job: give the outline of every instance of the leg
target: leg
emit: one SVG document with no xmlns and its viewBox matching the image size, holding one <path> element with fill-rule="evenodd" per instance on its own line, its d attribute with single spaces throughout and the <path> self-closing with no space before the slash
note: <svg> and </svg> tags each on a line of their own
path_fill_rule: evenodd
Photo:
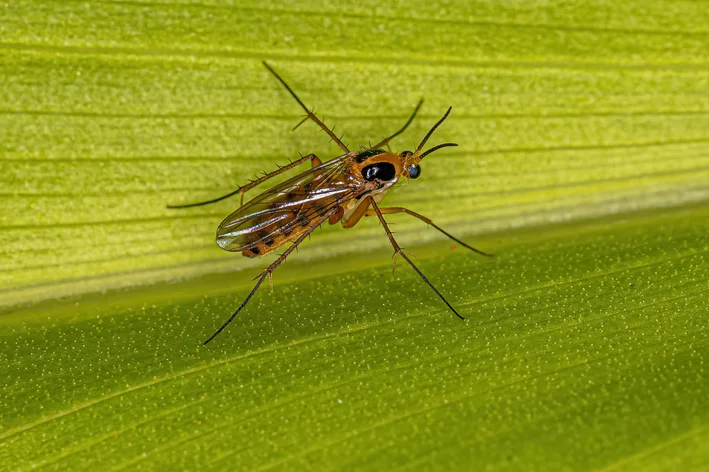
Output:
<svg viewBox="0 0 709 472">
<path fill-rule="evenodd" d="M 392 135 L 378 143 L 372 148 L 376 149 L 386 145 L 387 146 L 390 141 L 395 137 L 399 135 L 404 132 L 414 119 L 416 115 L 423 103 L 423 98 L 418 103 L 414 111 L 408 120 L 402 128 L 398 131 Z"/>
<path fill-rule="evenodd" d="M 459 319 L 465 320 L 444 297 L 439 290 L 437 290 L 425 276 L 413 263 L 403 251 L 394 238 L 392 233 L 383 217 L 382 213 L 373 198 L 369 197 L 370 203 L 384 228 L 387 235 L 395 251 L 394 256 L 400 255 L 415 271 L 421 278 L 438 296 Z"/>
<path fill-rule="evenodd" d="M 288 255 L 292 252 L 297 249 L 298 245 L 318 227 L 327 220 L 336 209 L 333 209 L 316 220 L 312 222 L 312 226 L 305 232 L 282 254 L 270 265 L 264 271 L 251 291 L 242 303 L 226 322 L 211 336 L 202 344 L 205 345 L 211 341 L 225 329 L 247 304 L 260 286 L 268 276 L 272 284 L 272 273 L 280 264 L 284 262 Z"/>
<path fill-rule="evenodd" d="M 349 150 L 341 140 L 341 139 L 336 136 L 333 131 L 326 126 L 321 120 L 317 118 L 313 112 L 309 110 L 280 76 L 263 60 L 263 64 L 288 91 L 291 95 L 305 111 L 308 116 L 296 126 L 296 128 L 306 120 L 309 119 L 313 120 L 324 132 L 330 136 L 331 140 L 335 142 L 344 152 L 349 153 Z"/>
<path fill-rule="evenodd" d="M 240 205 L 243 205 L 244 193 L 271 178 L 279 174 L 289 170 L 297 166 L 310 159 L 312 167 L 315 167 L 323 163 L 321 161 L 315 154 L 309 154 L 311 155 L 304 156 L 284 166 L 280 167 L 275 171 L 268 173 L 244 186 L 239 188 L 232 192 L 223 196 L 210 200 L 202 202 L 183 205 L 169 205 L 166 207 L 172 209 L 193 207 L 205 205 L 220 201 L 230 197 L 236 194 L 240 194 Z"/>
<path fill-rule="evenodd" d="M 380 208 L 381 214 L 392 214 L 404 212 L 421 220 L 439 231 L 464 247 L 484 256 L 492 257 L 492 254 L 485 253 L 470 246 L 453 236 L 435 224 L 428 218 L 422 215 L 402 207 L 394 207 L 390 208 Z M 365 216 L 375 216 L 376 212 L 369 209 L 365 214 Z"/>
<path fill-rule="evenodd" d="M 349 228 L 355 226 L 360 220 L 364 215 L 369 207 L 369 197 L 360 202 L 356 209 L 351 214 L 348 219 L 342 221 L 343 228 Z"/>
</svg>

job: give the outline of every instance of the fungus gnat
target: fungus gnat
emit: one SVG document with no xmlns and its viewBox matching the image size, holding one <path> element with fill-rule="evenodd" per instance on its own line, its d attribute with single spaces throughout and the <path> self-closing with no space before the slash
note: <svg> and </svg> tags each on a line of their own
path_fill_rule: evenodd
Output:
<svg viewBox="0 0 709 472">
<path fill-rule="evenodd" d="M 340 222 L 344 228 L 354 227 L 364 216 L 375 216 L 379 219 L 394 250 L 394 260 L 400 255 L 459 319 L 464 319 L 406 255 L 394 238 L 383 215 L 403 212 L 421 220 L 464 247 L 484 256 L 489 255 L 470 246 L 443 230 L 426 217 L 403 207 L 380 208 L 378 204 L 400 179 L 417 179 L 421 174 L 420 162 L 427 156 L 440 149 L 458 145 L 453 143 L 442 143 L 422 152 L 423 148 L 433 133 L 449 115 L 451 108 L 432 127 L 414 151 L 404 151 L 398 154 L 385 150 L 391 140 L 402 133 L 411 124 L 422 104 L 422 100 L 418 103 L 411 116 L 400 130 L 373 146 L 352 151 L 306 106 L 273 68 L 264 62 L 264 66 L 268 69 L 305 111 L 307 115 L 295 128 L 310 118 L 343 150 L 343 154 L 324 163 L 314 154 L 304 156 L 225 195 L 208 201 L 184 205 L 172 205 L 167 208 L 183 208 L 199 206 L 217 202 L 237 194 L 241 196 L 241 206 L 223 220 L 217 230 L 217 244 L 225 251 L 240 252 L 247 257 L 259 257 L 270 253 L 288 243 L 292 243 L 279 257 L 264 270 L 251 291 L 229 319 L 205 341 L 205 345 L 221 333 L 244 308 L 267 277 L 272 287 L 272 273 L 298 246 L 310 234 L 323 223 L 335 224 Z M 312 168 L 267 190 L 244 204 L 244 193 L 276 176 L 308 161 Z"/>
</svg>

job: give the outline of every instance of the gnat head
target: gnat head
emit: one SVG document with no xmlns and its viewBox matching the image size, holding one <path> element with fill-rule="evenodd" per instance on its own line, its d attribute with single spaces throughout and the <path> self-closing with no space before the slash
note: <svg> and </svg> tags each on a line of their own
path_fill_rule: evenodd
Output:
<svg viewBox="0 0 709 472">
<path fill-rule="evenodd" d="M 422 153 L 422 150 L 428 140 L 434 132 L 446 119 L 450 114 L 452 107 L 449 107 L 448 109 L 441 119 L 430 129 L 414 152 L 408 151 L 404 151 L 400 153 L 400 156 L 405 163 L 405 167 L 409 178 L 414 179 L 418 178 L 421 173 L 419 162 L 428 155 L 442 148 L 446 147 L 457 146 L 457 143 L 444 143 L 435 146 Z"/>
</svg>

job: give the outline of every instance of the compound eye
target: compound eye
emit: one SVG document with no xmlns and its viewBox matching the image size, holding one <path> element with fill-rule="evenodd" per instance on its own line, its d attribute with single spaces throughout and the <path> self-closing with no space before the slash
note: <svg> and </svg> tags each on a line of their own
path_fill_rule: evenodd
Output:
<svg viewBox="0 0 709 472">
<path fill-rule="evenodd" d="M 419 165 L 414 165 L 409 168 L 409 174 L 410 178 L 415 179 L 419 177 L 421 173 L 421 169 Z"/>
</svg>

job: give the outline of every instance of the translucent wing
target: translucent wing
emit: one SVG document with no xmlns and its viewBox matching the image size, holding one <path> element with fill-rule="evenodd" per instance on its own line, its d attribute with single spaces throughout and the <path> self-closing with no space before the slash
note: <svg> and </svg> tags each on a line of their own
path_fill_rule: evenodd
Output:
<svg viewBox="0 0 709 472">
<path fill-rule="evenodd" d="M 349 178 L 347 172 L 351 159 L 350 155 L 345 155 L 308 170 L 270 189 L 251 200 L 225 218 L 217 230 L 217 243 L 222 249 L 235 252 L 249 250 L 255 255 L 268 253 L 285 243 L 295 239 L 307 229 L 313 220 L 358 194 L 360 185 L 357 181 Z"/>
</svg>

